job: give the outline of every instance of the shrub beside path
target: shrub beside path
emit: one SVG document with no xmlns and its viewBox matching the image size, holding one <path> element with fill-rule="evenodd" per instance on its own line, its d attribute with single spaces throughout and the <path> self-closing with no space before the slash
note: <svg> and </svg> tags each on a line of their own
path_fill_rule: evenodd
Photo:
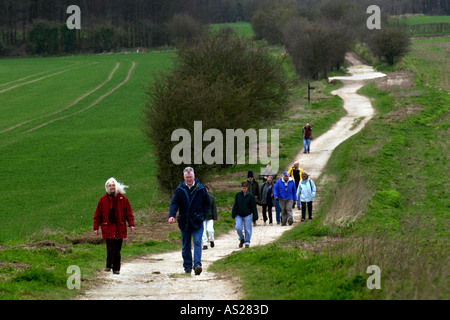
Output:
<svg viewBox="0 0 450 320">
<path fill-rule="evenodd" d="M 208 271 L 209 266 L 215 261 L 231 254 L 236 251 L 249 249 L 238 248 L 238 239 L 235 229 L 217 238 L 215 242 L 216 246 L 203 251 L 202 257 L 203 271 L 200 276 L 186 276 L 183 272 L 181 250 L 166 253 L 149 255 L 122 263 L 120 276 L 107 273 L 101 275 L 98 285 L 80 295 L 78 299 L 99 300 L 147 300 L 233 300 L 242 298 L 238 280 L 221 278 L 221 275 Z M 343 80 L 343 87 L 333 92 L 343 99 L 347 115 L 342 118 L 326 132 L 311 142 L 311 154 L 302 154 L 302 144 L 299 140 L 301 149 L 295 159 L 300 162 L 300 166 L 309 173 L 312 179 L 316 180 L 323 170 L 334 148 L 354 134 L 361 130 L 372 117 L 374 112 L 369 99 L 356 94 L 357 90 L 365 84 L 366 80 L 383 77 L 384 74 L 376 72 L 369 66 L 360 61 L 356 55 L 350 53 L 345 57 L 351 65 L 348 70 L 350 76 L 329 78 Z M 264 245 L 272 242 L 279 238 L 283 232 L 289 230 L 297 224 L 283 227 L 279 225 L 264 226 L 260 218 L 258 226 L 253 228 L 251 247 Z M 300 210 L 294 209 L 294 221 L 298 223 L 300 219 Z M 361 120 L 356 126 L 354 120 Z"/>
</svg>

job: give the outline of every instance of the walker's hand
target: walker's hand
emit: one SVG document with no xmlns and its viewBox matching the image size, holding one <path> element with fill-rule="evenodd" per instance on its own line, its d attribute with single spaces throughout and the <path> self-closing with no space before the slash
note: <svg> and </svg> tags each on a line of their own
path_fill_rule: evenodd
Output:
<svg viewBox="0 0 450 320">
<path fill-rule="evenodd" d="M 98 235 L 99 234 L 98 230 L 94 230 L 95 235 Z"/>
<path fill-rule="evenodd" d="M 169 223 L 172 224 L 173 224 L 175 219 L 172 217 L 171 216 L 168 220 Z"/>
<path fill-rule="evenodd" d="M 130 229 L 132 232 L 135 231 L 135 227 L 133 226 L 131 226 Z"/>
</svg>

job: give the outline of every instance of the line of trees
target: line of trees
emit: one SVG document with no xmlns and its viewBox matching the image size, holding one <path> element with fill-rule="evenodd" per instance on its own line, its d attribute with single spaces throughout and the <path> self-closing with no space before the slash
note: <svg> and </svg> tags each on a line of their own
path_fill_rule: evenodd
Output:
<svg viewBox="0 0 450 320">
<path fill-rule="evenodd" d="M 187 15 L 202 24 L 249 21 L 261 7 L 279 2 L 278 0 L 94 0 L 0 0 L 0 55 L 51 54 L 82 52 L 99 52 L 122 48 L 155 47 L 169 44 L 173 41 L 167 24 L 177 15 Z M 411 13 L 450 15 L 450 2 L 446 0 L 348 0 L 364 8 L 374 4 L 379 6 L 387 13 L 393 15 Z M 68 30 L 66 26 L 67 8 L 71 5 L 78 5 L 81 9 L 82 30 Z M 291 3 L 300 8 L 316 8 L 329 5 L 335 0 L 292 0 Z M 322 12 L 307 11 L 311 14 L 322 14 Z M 281 15 L 280 21 L 289 17 Z M 278 19 L 275 14 L 269 19 Z"/>
<path fill-rule="evenodd" d="M 408 51 L 410 43 L 408 34 L 403 30 L 395 28 L 389 24 L 386 14 L 382 11 L 380 15 L 381 30 L 368 29 L 367 23 L 369 16 L 366 6 L 352 0 L 333 0 L 312 2 L 304 2 L 300 5 L 296 0 L 279 0 L 277 1 L 267 1 L 261 5 L 252 18 L 252 26 L 254 30 L 256 39 L 264 39 L 273 44 L 283 44 L 291 57 L 297 72 L 301 77 L 311 79 L 326 78 L 329 72 L 340 68 L 345 61 L 345 55 L 351 48 L 355 41 L 366 43 L 372 51 L 375 56 L 391 65 Z"/>
<path fill-rule="evenodd" d="M 450 15 L 450 2 L 447 0 L 355 0 L 360 4 L 366 7 L 370 5 L 377 5 L 380 7 L 382 7 L 385 12 L 391 15 L 412 14 L 439 15 Z"/>
<path fill-rule="evenodd" d="M 248 21 L 259 0 L 94 0 L 0 0 L 0 55 L 53 54 L 79 52 L 100 52 L 120 48 L 154 47 L 166 45 L 170 43 L 167 25 L 177 14 L 186 14 L 203 24 Z M 66 23 L 69 16 L 66 12 L 69 5 L 78 5 L 81 10 L 81 30 L 67 30 Z"/>
</svg>

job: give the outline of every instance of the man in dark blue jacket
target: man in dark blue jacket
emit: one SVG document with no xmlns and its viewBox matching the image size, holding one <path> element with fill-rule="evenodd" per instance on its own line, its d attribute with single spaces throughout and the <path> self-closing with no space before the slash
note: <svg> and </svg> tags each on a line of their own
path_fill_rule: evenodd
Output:
<svg viewBox="0 0 450 320">
<path fill-rule="evenodd" d="M 169 210 L 169 223 L 173 224 L 178 210 L 179 212 L 177 219 L 182 238 L 182 248 L 183 266 L 186 273 L 191 273 L 194 266 L 195 275 L 199 275 L 202 271 L 201 257 L 202 253 L 201 243 L 203 231 L 203 222 L 210 206 L 210 198 L 205 188 L 195 177 L 193 168 L 189 167 L 184 169 L 184 181 L 175 189 Z M 191 236 L 194 244 L 194 261 L 192 261 L 191 240 Z"/>
</svg>

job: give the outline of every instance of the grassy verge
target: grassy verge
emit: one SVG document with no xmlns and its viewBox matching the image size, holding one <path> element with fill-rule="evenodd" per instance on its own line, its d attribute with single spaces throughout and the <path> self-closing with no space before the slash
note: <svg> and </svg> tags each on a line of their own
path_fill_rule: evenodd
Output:
<svg viewBox="0 0 450 320">
<path fill-rule="evenodd" d="M 5 300 L 15 300 L 19 299 L 36 300 L 42 299 L 49 300 L 62 300 L 74 298 L 81 291 L 77 290 L 68 290 L 67 281 L 71 273 L 67 273 L 68 266 L 77 265 L 81 271 L 81 289 L 95 285 L 95 280 L 100 270 L 104 267 L 106 252 L 104 245 L 83 244 L 74 245 L 44 241 L 0 250 L 0 299 Z M 122 253 L 124 259 L 135 257 L 147 253 L 155 253 L 174 249 L 178 247 L 174 243 L 149 240 L 141 243 L 130 245 L 125 244 L 123 248 Z"/>
<path fill-rule="evenodd" d="M 391 88 L 388 92 L 380 91 L 373 83 L 366 86 L 359 92 L 372 98 L 378 115 L 363 130 L 336 148 L 318 185 L 323 191 L 315 220 L 295 227 L 274 244 L 241 252 L 214 263 L 213 270 L 238 274 L 242 281 L 246 299 L 449 299 L 448 271 L 449 259 L 448 241 L 449 235 L 448 166 L 449 88 L 442 89 L 449 68 L 441 64 L 437 67 L 436 60 L 442 56 L 421 56 L 423 42 L 415 39 L 412 52 L 405 58 L 406 66 L 418 73 L 413 85 L 409 90 Z M 368 277 L 367 268 L 372 265 L 380 266 L 381 290 L 369 290 L 366 284 Z M 443 47 L 443 39 L 436 38 L 433 45 Z M 441 74 L 441 78 L 429 77 L 433 74 Z"/>
</svg>

